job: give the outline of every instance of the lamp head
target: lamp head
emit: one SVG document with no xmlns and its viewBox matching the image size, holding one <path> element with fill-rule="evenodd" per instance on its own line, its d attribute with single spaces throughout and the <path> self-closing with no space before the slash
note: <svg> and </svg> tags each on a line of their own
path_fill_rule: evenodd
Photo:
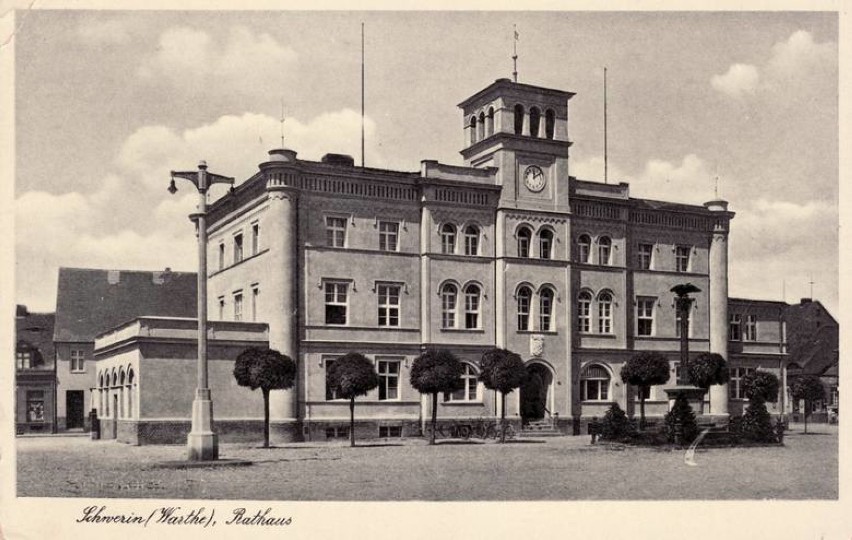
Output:
<svg viewBox="0 0 852 540">
<path fill-rule="evenodd" d="M 177 192 L 177 186 L 176 188 L 174 177 L 172 177 L 170 183 L 169 187 L 167 188 L 169 192 L 173 195 Z"/>
</svg>

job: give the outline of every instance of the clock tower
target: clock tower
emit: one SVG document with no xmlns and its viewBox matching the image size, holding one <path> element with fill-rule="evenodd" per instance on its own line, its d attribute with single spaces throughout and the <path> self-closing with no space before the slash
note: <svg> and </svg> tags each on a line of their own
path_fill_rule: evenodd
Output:
<svg viewBox="0 0 852 540">
<path fill-rule="evenodd" d="M 575 93 L 513 82 L 509 79 L 499 79 L 459 104 L 464 116 L 465 147 L 461 152 L 467 165 L 475 167 L 498 167 L 497 182 L 503 187 L 500 206 L 506 208 L 568 212 L 568 162 L 570 142 L 567 134 L 568 102 Z"/>
</svg>

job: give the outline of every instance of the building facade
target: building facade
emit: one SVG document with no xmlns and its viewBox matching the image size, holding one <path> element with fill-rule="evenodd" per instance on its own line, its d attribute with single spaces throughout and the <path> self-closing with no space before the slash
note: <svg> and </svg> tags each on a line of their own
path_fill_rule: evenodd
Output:
<svg viewBox="0 0 852 540">
<path fill-rule="evenodd" d="M 274 392 L 273 423 L 283 438 L 323 437 L 348 419 L 347 402 L 336 399 L 325 383 L 329 365 L 336 357 L 355 349 L 373 359 L 382 384 L 358 403 L 364 433 L 418 433 L 422 419 L 430 417 L 429 404 L 408 383 L 412 360 L 426 348 L 448 348 L 465 362 L 465 389 L 445 397 L 437 414 L 443 419 L 500 415 L 498 399 L 475 381 L 482 352 L 497 345 L 522 355 L 536 383 L 510 395 L 506 415 L 519 422 L 540 415 L 569 433 L 616 402 L 631 408 L 635 397 L 619 380 L 620 367 L 636 351 L 657 350 L 678 361 L 679 334 L 671 287 L 688 281 L 698 287 L 690 319 L 690 351 L 728 354 L 727 237 L 732 214 L 723 200 L 696 206 L 631 198 L 628 185 L 581 181 L 569 175 L 568 103 L 573 93 L 499 80 L 462 102 L 465 167 L 423 161 L 419 172 L 404 172 L 356 167 L 350 157 L 328 154 L 319 162 L 300 160 L 293 150 L 272 150 L 258 173 L 211 206 L 208 220 L 209 312 L 212 318 L 268 322 L 270 346 L 298 360 L 299 384 L 291 391 Z M 724 418 L 729 412 L 729 387 L 721 386 L 709 392 L 709 415 Z M 656 409 L 668 407 L 661 392 Z"/>
<path fill-rule="evenodd" d="M 56 319 L 53 338 L 56 354 L 56 422 L 58 430 L 86 430 L 90 428 L 88 411 L 99 408 L 90 400 L 92 388 L 97 386 L 93 355 L 96 335 L 140 316 L 195 317 L 196 307 L 197 274 L 169 271 L 142 271 L 60 268 L 58 276 Z"/>
<path fill-rule="evenodd" d="M 20 305 L 16 307 L 15 390 L 15 421 L 17 434 L 32 433 L 51 433 L 56 431 L 56 366 L 53 342 L 54 313 L 30 313 L 25 306 Z"/>
</svg>

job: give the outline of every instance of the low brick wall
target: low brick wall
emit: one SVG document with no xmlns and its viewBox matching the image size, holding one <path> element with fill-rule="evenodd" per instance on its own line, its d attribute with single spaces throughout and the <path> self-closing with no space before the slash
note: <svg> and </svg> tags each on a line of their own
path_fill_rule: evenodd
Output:
<svg viewBox="0 0 852 540">
<path fill-rule="evenodd" d="M 355 420 L 355 437 L 359 440 L 366 440 L 382 438 L 405 438 L 421 436 L 419 421 L 415 420 Z M 341 440 L 348 439 L 350 422 L 341 420 L 333 421 L 313 421 L 304 423 L 304 439 L 312 441 Z M 386 437 L 382 436 L 383 432 Z"/>
<path fill-rule="evenodd" d="M 166 445 L 179 444 L 186 444 L 188 435 L 191 429 L 191 424 L 190 420 L 162 421 L 133 421 L 129 420 L 119 421 L 117 427 L 117 433 L 112 434 L 112 422 L 108 419 L 102 425 L 102 439 L 116 438 L 120 442 L 136 445 L 162 444 Z M 231 443 L 258 442 L 263 440 L 263 420 L 216 420 L 213 426 L 220 443 Z M 274 442 L 293 442 L 301 440 L 300 430 L 297 424 L 270 424 L 270 439 Z"/>
</svg>

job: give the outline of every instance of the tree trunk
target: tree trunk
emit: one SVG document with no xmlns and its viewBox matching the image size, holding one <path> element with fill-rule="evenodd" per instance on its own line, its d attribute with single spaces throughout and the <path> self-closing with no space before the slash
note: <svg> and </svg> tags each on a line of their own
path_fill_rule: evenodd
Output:
<svg viewBox="0 0 852 540">
<path fill-rule="evenodd" d="M 809 412 L 809 404 L 806 400 L 804 406 L 804 433 L 807 434 L 807 420 Z"/>
<path fill-rule="evenodd" d="M 645 426 L 645 407 L 644 409 L 645 395 L 646 395 L 644 387 L 639 387 L 640 395 L 640 430 L 644 430 Z"/>
<path fill-rule="evenodd" d="M 350 400 L 350 446 L 353 447 L 355 446 L 355 426 L 354 417 L 355 399 L 353 396 Z"/>
<path fill-rule="evenodd" d="M 505 443 L 505 405 L 506 401 L 505 397 L 506 397 L 504 392 L 501 392 L 501 411 L 500 434 L 500 439 L 501 443 Z"/>
<path fill-rule="evenodd" d="M 263 448 L 269 448 L 269 441 L 270 437 L 269 432 L 270 432 L 269 427 L 270 418 L 269 407 L 269 396 L 270 390 L 267 388 L 262 388 L 263 397 L 264 401 L 264 441 Z"/>
<path fill-rule="evenodd" d="M 437 421 L 438 392 L 434 392 L 432 402 L 432 412 L 431 410 L 432 418 L 432 428 L 430 436 L 430 445 L 435 445 L 435 433 Z"/>
</svg>

